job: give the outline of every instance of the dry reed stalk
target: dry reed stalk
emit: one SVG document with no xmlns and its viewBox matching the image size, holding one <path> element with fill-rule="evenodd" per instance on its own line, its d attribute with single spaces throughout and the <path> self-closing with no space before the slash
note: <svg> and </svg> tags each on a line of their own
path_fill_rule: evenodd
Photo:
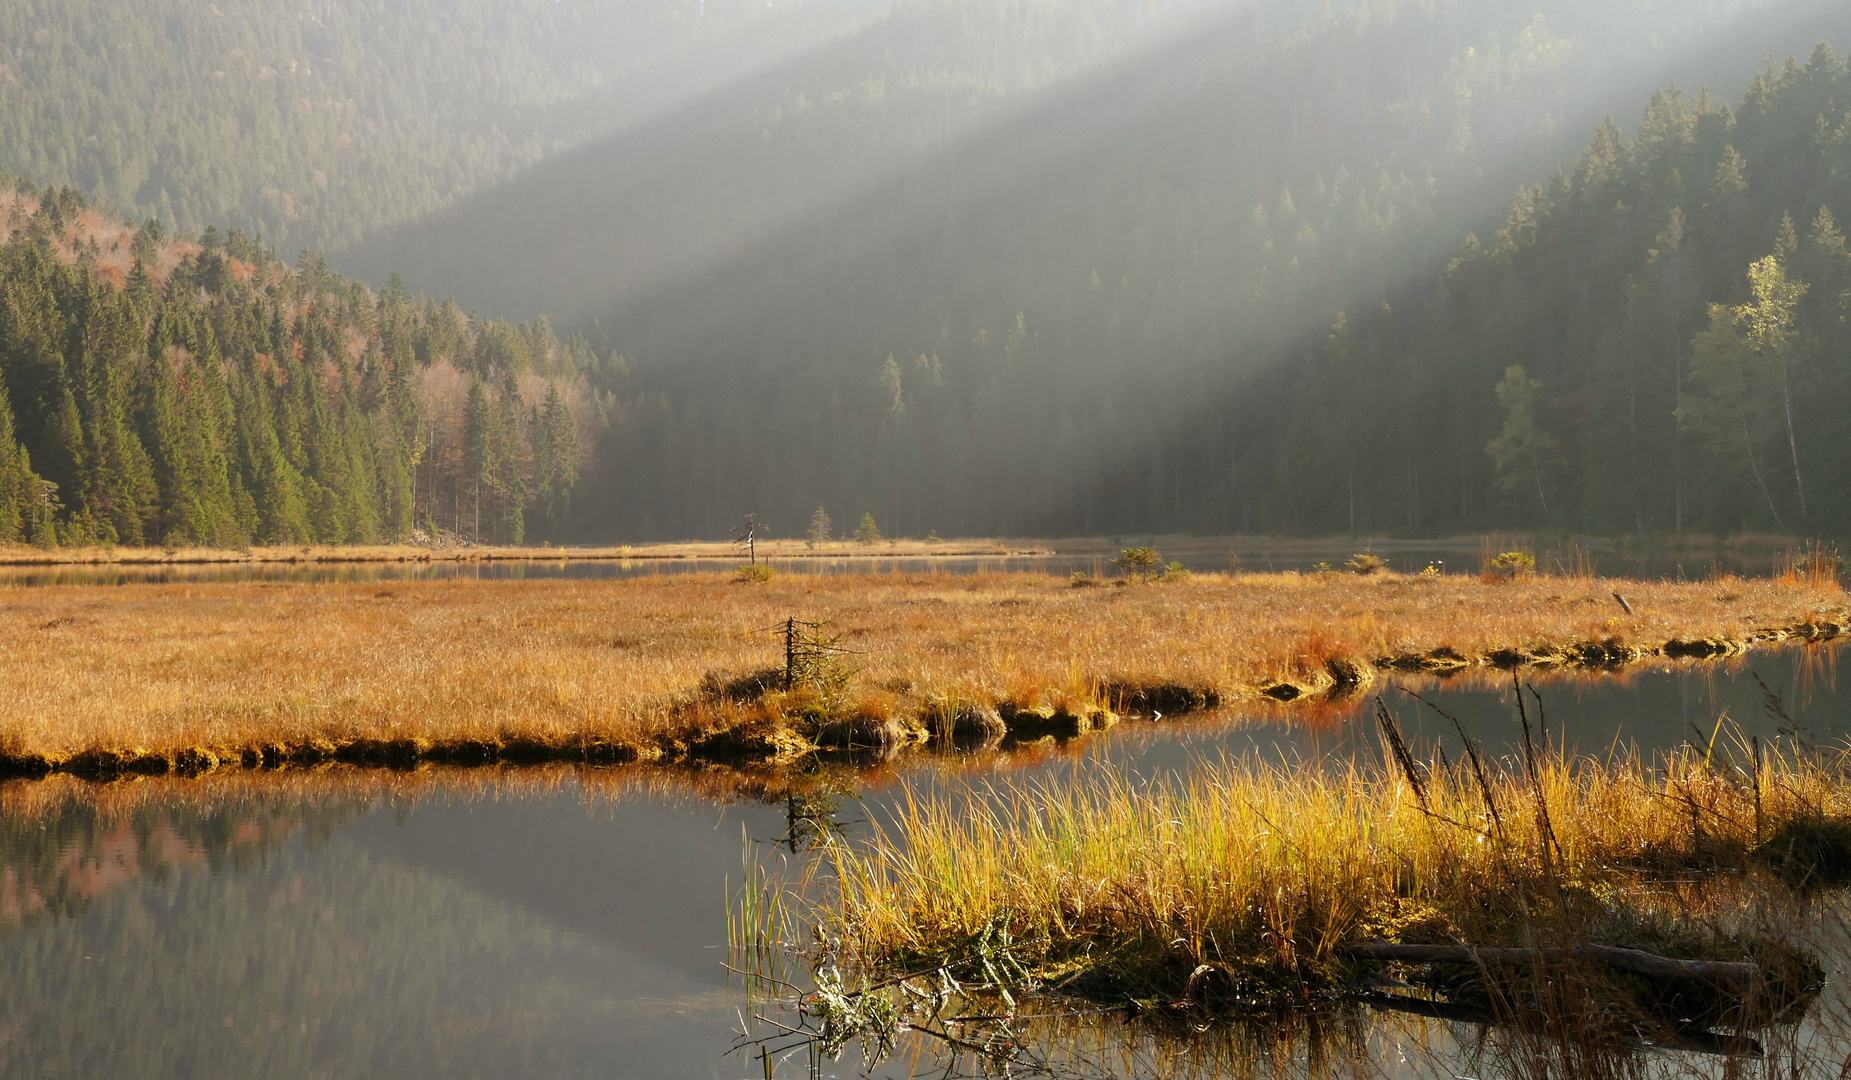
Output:
<svg viewBox="0 0 1851 1080">
<path fill-rule="evenodd" d="M 607 761 L 721 754 L 765 757 L 801 748 L 776 700 L 717 700 L 699 691 L 710 672 L 732 677 L 780 664 L 781 646 L 762 630 L 793 615 L 830 624 L 855 652 L 856 691 L 910 725 L 939 700 L 1100 714 L 1130 705 L 1145 713 L 1273 696 L 1311 702 L 1315 691 L 1351 692 L 1376 665 L 1490 669 L 1489 662 L 1610 665 L 1651 655 L 1669 642 L 1694 643 L 1688 655 L 1725 655 L 1758 638 L 1833 636 L 1849 620 L 1842 590 L 1798 582 L 1627 583 L 1635 614 L 1625 617 L 1601 591 L 1546 577 L 1485 585 L 1469 577 L 1198 575 L 1188 582 L 1083 591 L 1037 574 L 795 576 L 748 588 L 717 574 L 611 581 L 441 581 L 0 587 L 0 756 L 14 763 L 79 763 L 97 773 L 320 758 L 351 750 L 355 760 L 401 764 L 431 756 L 457 762 L 562 758 Z"/>
</svg>

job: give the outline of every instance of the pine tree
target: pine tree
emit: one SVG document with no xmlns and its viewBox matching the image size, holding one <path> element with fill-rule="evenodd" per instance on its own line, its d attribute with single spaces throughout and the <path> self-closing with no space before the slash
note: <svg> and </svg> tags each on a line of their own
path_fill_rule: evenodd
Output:
<svg viewBox="0 0 1851 1080">
<path fill-rule="evenodd" d="M 1763 368 L 1777 372 L 1782 415 L 1801 517 L 1807 518 L 1807 505 L 1795 427 L 1792 368 L 1800 361 L 1804 346 L 1796 321 L 1799 305 L 1810 287 L 1789 278 L 1785 265 L 1797 251 L 1797 241 L 1792 235 L 1791 217 L 1784 219 L 1784 228 L 1776 250 L 1785 254 L 1764 259 L 1748 270 L 1754 300 L 1735 309 L 1734 317 L 1742 332 L 1745 346 L 1762 361 Z"/>
<path fill-rule="evenodd" d="M 810 549 L 814 549 L 820 545 L 831 541 L 833 524 L 830 517 L 824 508 L 819 505 L 812 515 L 806 537 L 807 544 Z"/>
<path fill-rule="evenodd" d="M 0 385 L 0 543 L 17 544 L 32 538 L 44 490 L 38 477 L 32 472 L 26 449 L 15 440 L 14 416 L 4 388 Z"/>
<path fill-rule="evenodd" d="M 1542 428 L 1537 415 L 1536 396 L 1542 387 L 1542 382 L 1530 378 L 1523 365 L 1513 365 L 1506 370 L 1504 379 L 1496 387 L 1497 398 L 1507 413 L 1501 434 L 1486 447 L 1495 464 L 1497 484 L 1502 491 L 1515 492 L 1533 486 L 1538 498 L 1542 513 L 1546 517 L 1549 511 L 1543 476 L 1544 463 L 1555 448 L 1555 440 Z"/>
<path fill-rule="evenodd" d="M 497 465 L 494 487 L 497 504 L 497 529 L 501 543 L 521 544 L 525 537 L 525 517 L 526 483 L 521 452 L 522 432 L 521 400 L 514 368 L 505 371 L 502 390 L 497 400 L 492 428 L 498 441 L 495 457 Z"/>
<path fill-rule="evenodd" d="M 464 411 L 462 452 L 463 464 L 463 479 L 467 487 L 472 513 L 470 528 L 472 537 L 479 541 L 481 537 L 481 520 L 485 489 L 491 497 L 498 466 L 495 460 L 496 439 L 492 431 L 494 416 L 479 379 L 472 379 Z"/>
<path fill-rule="evenodd" d="M 1805 286 L 1788 280 L 1777 259 L 1770 255 L 1749 270 L 1755 298 L 1743 306 L 1711 305 L 1709 327 L 1694 340 L 1690 371 L 1692 390 L 1680 407 L 1680 416 L 1704 434 L 1717 462 L 1734 462 L 1751 477 L 1775 524 L 1785 532 L 1788 527 L 1771 487 L 1767 458 L 1770 451 L 1785 441 L 1795 468 L 1796 490 L 1800 476 L 1786 371 L 1797 345 L 1791 317 Z"/>
<path fill-rule="evenodd" d="M 578 481 L 580 452 L 576 422 L 555 381 L 549 385 L 544 407 L 533 424 L 536 495 L 548 536 L 555 540 L 563 538 L 570 511 L 571 494 Z"/>
</svg>

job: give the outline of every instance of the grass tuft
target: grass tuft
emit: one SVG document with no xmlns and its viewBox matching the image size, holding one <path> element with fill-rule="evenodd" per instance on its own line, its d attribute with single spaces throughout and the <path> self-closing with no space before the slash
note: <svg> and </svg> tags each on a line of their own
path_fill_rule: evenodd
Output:
<svg viewBox="0 0 1851 1080">
<path fill-rule="evenodd" d="M 1686 960 L 1762 964 L 1753 997 L 1768 1019 L 1804 1005 L 1818 989 L 1818 965 L 1772 929 L 1797 864 L 1818 878 L 1851 867 L 1851 785 L 1844 756 L 1764 754 L 1752 786 L 1722 753 L 1688 750 L 1648 763 L 1635 755 L 1606 761 L 1536 751 L 1533 764 L 1418 762 L 1393 738 L 1397 753 L 1384 764 L 1280 765 L 1254 760 L 1225 761 L 1180 779 L 1147 783 L 1104 765 L 1072 779 L 916 794 L 866 848 L 834 851 L 835 884 L 822 912 L 858 964 L 874 974 L 939 970 L 973 980 L 981 944 L 1003 933 L 1029 981 L 1104 1001 L 1180 1002 L 1240 1010 L 1278 1009 L 1355 994 L 1367 980 L 1393 976 L 1465 1004 L 1496 1010 L 1512 1003 L 1485 995 L 1546 995 L 1541 975 L 1517 973 L 1490 986 L 1478 967 L 1361 960 L 1353 949 L 1377 942 L 1555 951 L 1564 957 L 1588 945 L 1618 946 Z M 1715 995 L 1594 965 L 1573 977 L 1599 979 L 1600 992 L 1644 1011 L 1653 996 L 1676 992 L 1687 1015 L 1735 1007 Z"/>
</svg>

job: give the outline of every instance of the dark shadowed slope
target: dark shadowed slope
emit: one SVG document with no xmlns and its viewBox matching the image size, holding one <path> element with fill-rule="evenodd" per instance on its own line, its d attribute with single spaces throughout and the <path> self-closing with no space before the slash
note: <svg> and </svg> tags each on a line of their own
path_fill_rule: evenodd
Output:
<svg viewBox="0 0 1851 1080">
<path fill-rule="evenodd" d="M 464 305 L 511 317 L 546 315 L 559 325 L 588 324 L 617 304 L 720 267 L 899 172 L 955 156 L 961 143 L 1031 102 L 1226 3 L 1222 0 L 1066 0 L 998 3 L 993 0 L 912 0 L 858 32 L 756 77 L 743 80 L 639 129 L 581 150 L 440 214 L 382 236 L 340 261 L 363 278 L 397 272 L 434 295 L 455 295 Z"/>
</svg>

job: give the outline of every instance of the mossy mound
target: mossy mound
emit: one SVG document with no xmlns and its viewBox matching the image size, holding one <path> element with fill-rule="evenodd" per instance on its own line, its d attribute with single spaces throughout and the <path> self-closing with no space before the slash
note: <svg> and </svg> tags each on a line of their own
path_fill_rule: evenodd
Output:
<svg viewBox="0 0 1851 1080">
<path fill-rule="evenodd" d="M 991 705 L 938 702 L 927 708 L 920 718 L 927 733 L 931 738 L 949 741 L 961 747 L 988 745 L 1000 740 L 1006 735 L 1008 729 L 998 710 Z"/>
<path fill-rule="evenodd" d="M 1068 738 L 1114 726 L 1120 720 L 1112 711 L 1084 706 L 1036 704 L 1031 706 L 1006 701 L 998 706 L 998 713 L 1006 728 L 1009 738 L 1017 740 L 1031 740 L 1049 736 Z"/>
<path fill-rule="evenodd" d="M 1661 650 L 1666 657 L 1681 659 L 1706 659 L 1733 656 L 1745 650 L 1745 646 L 1740 642 L 1724 638 L 1704 638 L 1686 640 L 1676 639 L 1666 642 Z"/>
<path fill-rule="evenodd" d="M 814 751 L 817 745 L 781 718 L 757 717 L 733 727 L 711 732 L 688 743 L 687 756 L 711 760 L 775 760 L 803 755 Z"/>
<path fill-rule="evenodd" d="M 1851 817 L 1815 817 L 1788 822 L 1749 854 L 1752 860 L 1768 868 L 1795 888 L 1829 888 L 1851 884 Z"/>
<path fill-rule="evenodd" d="M 832 717 L 817 725 L 811 739 L 818 747 L 829 750 L 872 753 L 883 757 L 892 755 L 912 739 L 907 727 L 894 717 L 853 714 L 845 716 Z"/>
<path fill-rule="evenodd" d="M 1341 697 L 1356 693 L 1373 683 L 1376 677 L 1374 670 L 1370 665 L 1345 657 L 1332 657 L 1326 660 L 1325 668 L 1332 681 L 1331 696 Z"/>
<path fill-rule="evenodd" d="M 1099 685 L 1099 695 L 1115 709 L 1130 715 L 1147 716 L 1176 716 L 1220 707 L 1221 693 L 1207 685 L 1158 680 L 1142 681 L 1117 679 L 1102 681 Z"/>
</svg>

